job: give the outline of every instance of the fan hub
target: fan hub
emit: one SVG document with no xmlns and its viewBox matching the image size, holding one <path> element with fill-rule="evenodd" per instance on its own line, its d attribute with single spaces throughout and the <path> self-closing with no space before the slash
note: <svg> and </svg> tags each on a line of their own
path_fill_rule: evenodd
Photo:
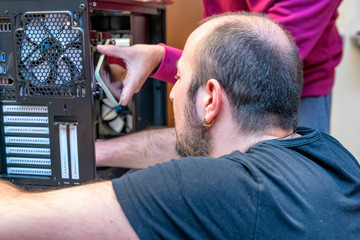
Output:
<svg viewBox="0 0 360 240">
<path fill-rule="evenodd" d="M 44 58 L 51 61 L 52 59 L 56 59 L 59 57 L 60 53 L 59 49 L 60 49 L 58 44 L 57 43 L 54 39 L 45 39 L 41 44 L 41 52 Z"/>
</svg>

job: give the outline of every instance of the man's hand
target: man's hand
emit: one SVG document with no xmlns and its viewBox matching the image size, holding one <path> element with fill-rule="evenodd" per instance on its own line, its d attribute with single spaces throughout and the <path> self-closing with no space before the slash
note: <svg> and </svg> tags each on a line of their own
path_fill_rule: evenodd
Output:
<svg viewBox="0 0 360 240">
<path fill-rule="evenodd" d="M 134 94 L 140 91 L 141 88 L 146 80 L 161 63 L 164 52 L 164 47 L 159 45 L 151 45 L 140 44 L 129 47 L 119 47 L 112 45 L 106 45 L 108 46 L 100 45 L 96 47 L 99 52 L 111 57 L 121 58 L 126 65 L 127 75 L 123 82 L 123 87 L 121 95 L 121 105 L 125 106 L 130 100 L 133 95 Z"/>
<path fill-rule="evenodd" d="M 112 94 L 117 100 L 121 99 L 121 94 L 123 86 L 123 82 L 127 75 L 127 71 L 123 67 L 118 64 L 107 64 L 105 59 L 104 62 L 101 67 L 99 73 L 103 82 L 104 82 L 107 87 Z"/>
</svg>

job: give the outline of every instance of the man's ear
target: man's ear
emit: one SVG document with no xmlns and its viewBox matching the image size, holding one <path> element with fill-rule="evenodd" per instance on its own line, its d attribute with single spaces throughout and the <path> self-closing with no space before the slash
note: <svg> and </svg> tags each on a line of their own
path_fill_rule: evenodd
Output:
<svg viewBox="0 0 360 240">
<path fill-rule="evenodd" d="M 211 79 L 207 81 L 206 86 L 206 93 L 205 106 L 204 104 L 206 114 L 205 115 L 205 121 L 210 122 L 216 117 L 220 110 L 220 108 L 222 101 L 222 87 L 220 83 L 215 79 Z"/>
</svg>

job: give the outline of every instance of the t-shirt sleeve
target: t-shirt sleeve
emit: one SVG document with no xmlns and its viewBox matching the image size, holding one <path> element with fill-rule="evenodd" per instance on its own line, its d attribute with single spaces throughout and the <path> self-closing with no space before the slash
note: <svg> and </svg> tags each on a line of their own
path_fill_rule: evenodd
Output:
<svg viewBox="0 0 360 240">
<path fill-rule="evenodd" d="M 127 217 L 138 235 L 142 239 L 156 238 L 167 239 L 228 239 L 243 236 L 250 236 L 254 226 L 257 201 L 257 183 L 247 177 L 246 170 L 239 164 L 235 164 L 239 167 L 233 167 L 226 164 L 218 164 L 217 160 L 200 158 L 195 161 L 191 159 L 174 160 L 170 162 L 157 165 L 125 176 L 118 179 L 113 180 L 113 186 L 119 202 Z M 231 171 L 241 171 L 235 174 Z M 212 164 L 208 162 L 216 161 Z"/>
<path fill-rule="evenodd" d="M 174 84 L 176 81 L 175 76 L 177 72 L 176 63 L 176 62 L 181 56 L 182 52 L 183 51 L 178 49 L 168 46 L 164 44 L 160 44 L 160 45 L 164 46 L 165 49 L 162 62 L 156 72 L 150 76 L 150 77 L 167 82 Z"/>
</svg>

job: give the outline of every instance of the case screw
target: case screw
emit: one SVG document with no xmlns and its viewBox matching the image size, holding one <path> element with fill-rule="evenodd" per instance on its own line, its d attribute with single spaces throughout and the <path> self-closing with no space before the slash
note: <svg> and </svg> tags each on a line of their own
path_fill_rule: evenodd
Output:
<svg viewBox="0 0 360 240">
<path fill-rule="evenodd" d="M 85 10 L 86 9 L 86 5 L 84 4 L 80 4 L 79 7 L 80 10 Z"/>
</svg>

